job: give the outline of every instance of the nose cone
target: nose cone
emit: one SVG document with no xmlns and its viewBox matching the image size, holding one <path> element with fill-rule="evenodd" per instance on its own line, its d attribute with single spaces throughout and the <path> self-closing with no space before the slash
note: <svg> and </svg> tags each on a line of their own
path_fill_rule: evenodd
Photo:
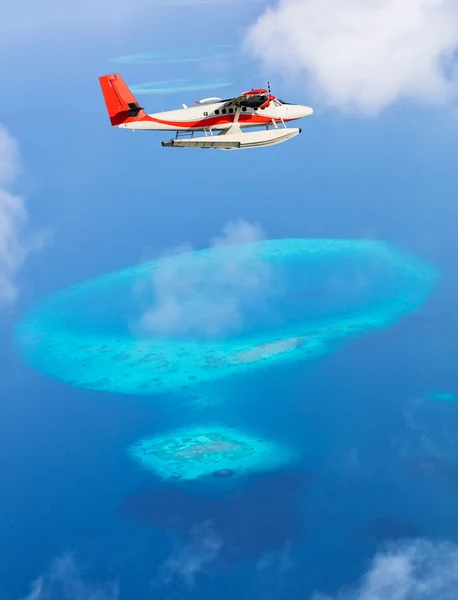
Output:
<svg viewBox="0 0 458 600">
<path fill-rule="evenodd" d="M 306 117 L 312 115 L 314 111 L 313 110 L 311 107 L 301 105 L 301 106 L 298 107 L 298 111 L 300 114 L 300 118 Z"/>
<path fill-rule="evenodd" d="M 288 108 L 288 113 L 292 119 L 299 119 L 310 116 L 314 112 L 312 108 L 307 106 L 301 105 L 290 105 Z"/>
</svg>

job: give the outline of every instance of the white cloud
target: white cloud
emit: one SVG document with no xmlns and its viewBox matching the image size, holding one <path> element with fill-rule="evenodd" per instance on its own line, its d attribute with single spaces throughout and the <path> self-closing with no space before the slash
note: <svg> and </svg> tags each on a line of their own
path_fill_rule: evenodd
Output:
<svg viewBox="0 0 458 600">
<path fill-rule="evenodd" d="M 376 113 L 399 100 L 406 100 L 437 104 L 447 103 L 458 95 L 458 73 L 454 59 L 458 50 L 458 2 L 454 0 L 279 0 L 274 8 L 268 8 L 247 34 L 247 48 L 271 70 L 283 71 L 285 75 L 313 91 L 317 102 L 347 110 L 356 110 L 367 114 Z"/>
<path fill-rule="evenodd" d="M 218 557 L 223 546 L 221 538 L 217 535 L 212 526 L 211 522 L 205 522 L 194 528 L 190 533 L 190 541 L 175 552 L 170 557 L 160 569 L 160 576 L 158 580 L 153 583 L 153 587 L 164 584 L 168 585 L 172 583 L 177 579 L 183 581 L 189 589 L 193 588 L 196 582 L 196 577 L 207 569 Z"/>
<path fill-rule="evenodd" d="M 44 582 L 42 578 L 39 578 L 33 582 L 30 587 L 30 591 L 27 596 L 22 598 L 21 600 L 40 600 L 43 596 L 43 588 Z"/>
<path fill-rule="evenodd" d="M 456 429 L 448 411 L 449 406 L 441 406 L 441 402 L 419 397 L 408 403 L 402 412 L 407 433 L 394 440 L 393 445 L 402 458 L 410 460 L 422 460 L 422 458 L 437 459 L 445 464 L 458 455 L 458 440 L 456 436 Z M 453 402 L 450 407 L 453 409 Z"/>
<path fill-rule="evenodd" d="M 185 255 L 178 261 L 167 261 L 154 272 L 152 284 L 155 298 L 154 303 L 144 314 L 140 322 L 140 328 L 149 334 L 162 335 L 202 334 L 210 337 L 227 334 L 243 327 L 246 309 L 261 308 L 270 287 L 270 267 L 268 262 L 256 256 L 250 243 L 264 239 L 264 235 L 260 226 L 241 220 L 225 224 L 222 236 L 214 238 L 211 242 L 211 247 L 216 248 L 229 245 L 240 244 L 234 252 L 216 262 L 208 261 L 204 257 L 188 259 Z M 174 254 L 191 251 L 191 247 L 187 245 L 176 248 Z"/>
<path fill-rule="evenodd" d="M 415 540 L 393 545 L 376 555 L 368 571 L 363 577 L 359 585 L 352 589 L 340 592 L 334 600 L 456 600 L 458 596 L 458 545 L 446 542 L 435 543 L 427 540 Z M 333 600 L 329 596 L 316 594 L 312 600 Z"/>
<path fill-rule="evenodd" d="M 4 126 L 0 123 L 0 185 L 10 184 L 18 174 L 20 170 L 20 159 L 19 148 L 16 140 L 11 137 Z"/>
<path fill-rule="evenodd" d="M 90 582 L 89 579 L 84 577 L 84 570 L 76 561 L 72 555 L 63 555 L 54 561 L 48 572 L 41 576 L 33 582 L 29 594 L 20 600 L 49 600 L 52 598 L 58 598 L 61 600 L 119 600 L 119 595 L 118 584 L 111 582 L 104 584 L 98 584 Z"/>
<path fill-rule="evenodd" d="M 290 595 L 288 592 L 291 588 L 291 584 L 297 580 L 292 571 L 296 566 L 292 558 L 292 544 L 288 541 L 283 548 L 276 551 L 271 551 L 263 554 L 255 563 L 254 581 L 253 581 L 256 592 L 253 596 L 265 600 L 281 598 L 286 598 Z"/>
<path fill-rule="evenodd" d="M 18 293 L 18 289 L 15 278 L 17 273 L 30 253 L 42 245 L 43 240 L 40 235 L 36 238 L 27 238 L 25 231 L 28 221 L 28 215 L 23 197 L 11 191 L 21 169 L 21 164 L 18 146 L 17 142 L 12 138 L 4 126 L 0 124 L 0 303 L 8 303 L 14 301 Z"/>
</svg>

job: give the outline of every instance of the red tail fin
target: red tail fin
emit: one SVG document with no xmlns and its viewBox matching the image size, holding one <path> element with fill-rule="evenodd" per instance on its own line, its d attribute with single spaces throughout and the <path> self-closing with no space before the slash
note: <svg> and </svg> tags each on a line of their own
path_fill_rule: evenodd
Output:
<svg viewBox="0 0 458 600">
<path fill-rule="evenodd" d="M 111 74 L 99 77 L 100 84 L 111 123 L 114 126 L 127 122 L 141 120 L 145 115 L 143 109 L 138 103 L 126 84 L 119 74 Z"/>
</svg>

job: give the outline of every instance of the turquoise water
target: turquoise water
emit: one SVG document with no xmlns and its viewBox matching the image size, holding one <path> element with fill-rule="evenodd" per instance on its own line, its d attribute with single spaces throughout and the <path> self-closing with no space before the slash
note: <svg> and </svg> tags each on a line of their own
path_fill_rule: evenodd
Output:
<svg viewBox="0 0 458 600">
<path fill-rule="evenodd" d="M 457 395 L 452 393 L 446 392 L 437 392 L 439 393 L 434 393 L 430 394 L 430 399 L 446 402 L 452 402 L 458 399 Z"/>
<path fill-rule="evenodd" d="M 33 366 L 47 375 L 73 385 L 96 390 L 143 395 L 203 388 L 200 394 L 205 395 L 205 385 L 233 376 L 297 360 L 310 360 L 325 355 L 353 337 L 389 326 L 421 305 L 435 285 L 437 275 L 432 267 L 379 241 L 285 239 L 218 247 L 175 255 L 138 265 L 91 280 L 62 291 L 46 299 L 24 317 L 17 327 L 16 339 L 23 357 Z"/>
</svg>

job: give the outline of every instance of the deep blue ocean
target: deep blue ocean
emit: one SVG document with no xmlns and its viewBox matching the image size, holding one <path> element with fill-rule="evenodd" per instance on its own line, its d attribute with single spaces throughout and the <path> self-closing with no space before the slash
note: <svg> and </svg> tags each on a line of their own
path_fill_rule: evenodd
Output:
<svg viewBox="0 0 458 600">
<path fill-rule="evenodd" d="M 432 393 L 457 393 L 452 349 L 456 346 L 457 322 L 446 309 L 447 301 L 440 288 L 419 310 L 379 333 L 369 333 L 316 360 L 293 363 L 215 383 L 211 393 L 226 398 L 222 404 L 197 410 L 180 401 L 176 394 L 139 397 L 81 390 L 27 371 L 27 394 L 20 373 L 24 367 L 18 354 L 9 360 L 16 377 L 3 401 L 0 428 L 0 469 L 3 474 L 0 490 L 0 599 L 27 597 L 29 582 L 42 575 L 42 597 L 59 598 L 126 598 L 140 600 L 148 598 L 310 598 L 315 590 L 331 593 L 358 580 L 376 550 L 389 540 L 423 537 L 458 541 L 458 522 L 454 516 L 458 490 L 457 445 L 454 429 L 458 414 L 458 402 L 431 399 Z M 158 434 L 186 423 L 212 422 L 215 418 L 233 427 L 247 428 L 299 450 L 303 457 L 292 466 L 269 473 L 256 474 L 236 483 L 226 481 L 202 484 L 165 483 L 136 464 L 126 452 L 126 447 L 142 436 Z"/>
</svg>

